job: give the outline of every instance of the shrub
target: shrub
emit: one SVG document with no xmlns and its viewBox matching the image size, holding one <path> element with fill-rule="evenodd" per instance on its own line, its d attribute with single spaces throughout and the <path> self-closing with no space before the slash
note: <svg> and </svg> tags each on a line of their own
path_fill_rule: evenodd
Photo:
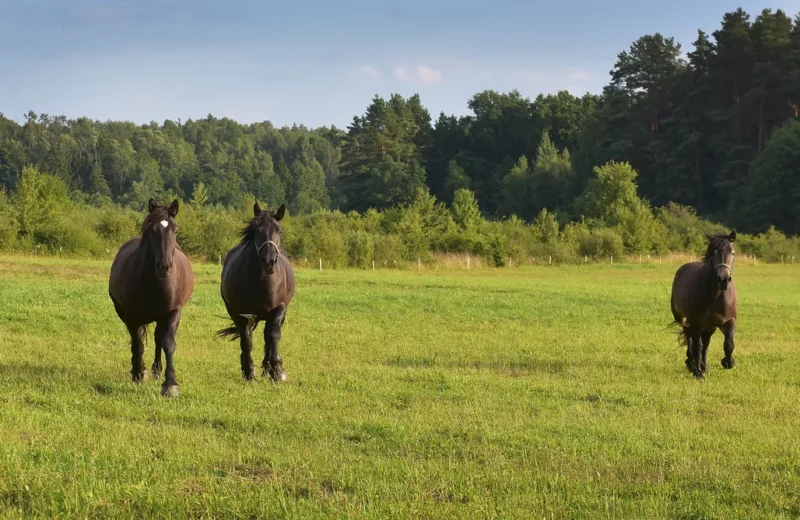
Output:
<svg viewBox="0 0 800 520">
<path fill-rule="evenodd" d="M 612 256 L 621 258 L 624 252 L 624 247 L 622 238 L 618 232 L 612 229 L 606 228 L 598 228 L 591 231 L 589 235 L 584 235 L 580 238 L 579 247 L 579 254 L 588 256 L 594 258 L 606 258 Z"/>
<path fill-rule="evenodd" d="M 364 268 L 368 267 L 374 258 L 375 248 L 375 242 L 372 234 L 359 230 L 348 232 L 347 239 L 349 264 L 354 267 L 359 267 Z"/>
<path fill-rule="evenodd" d="M 80 255 L 90 255 L 99 256 L 105 253 L 106 245 L 93 229 L 87 227 L 81 223 L 67 217 L 58 217 L 47 223 L 41 223 L 33 234 L 33 240 L 35 244 L 40 245 L 52 254 L 63 252 Z"/>
<path fill-rule="evenodd" d="M 491 240 L 489 248 L 491 257 L 493 262 L 496 267 L 502 267 L 506 265 L 506 252 L 503 238 L 499 235 L 494 235 Z"/>
<path fill-rule="evenodd" d="M 99 236 L 110 244 L 117 246 L 122 244 L 133 236 L 139 235 L 139 223 L 131 212 L 125 211 L 118 207 L 106 206 L 100 210 L 95 226 L 95 230 Z"/>
<path fill-rule="evenodd" d="M 394 266 L 396 262 L 400 261 L 404 252 L 404 245 L 402 239 L 397 235 L 391 233 L 386 235 L 380 235 L 376 236 L 375 241 L 374 255 L 376 264 L 386 266 Z"/>
</svg>

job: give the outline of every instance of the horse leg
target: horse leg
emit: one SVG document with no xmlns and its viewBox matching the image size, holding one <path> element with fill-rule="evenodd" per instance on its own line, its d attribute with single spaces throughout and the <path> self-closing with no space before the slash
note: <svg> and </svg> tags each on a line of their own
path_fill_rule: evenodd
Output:
<svg viewBox="0 0 800 520">
<path fill-rule="evenodd" d="M 703 373 L 707 372 L 707 353 L 711 338 L 715 331 L 713 328 L 709 330 L 703 330 L 701 334 L 702 348 L 702 354 L 701 369 Z"/>
<path fill-rule="evenodd" d="M 255 379 L 255 370 L 251 354 L 252 352 L 252 337 L 253 327 L 248 319 L 240 316 L 235 322 L 240 339 L 240 351 L 241 349 L 240 359 L 242 374 L 246 380 L 251 381 Z"/>
<path fill-rule="evenodd" d="M 145 378 L 145 370 L 143 357 L 144 349 L 144 345 L 145 325 L 140 325 L 138 326 L 128 326 L 128 330 L 131 337 L 131 360 L 132 368 L 131 372 L 133 383 L 139 383 Z"/>
<path fill-rule="evenodd" d="M 691 328 L 692 354 L 692 372 L 695 377 L 701 378 L 703 377 L 702 364 L 703 345 L 701 341 L 701 331 L 697 329 Z"/>
<path fill-rule="evenodd" d="M 265 348 L 265 355 L 262 365 L 263 371 L 261 376 L 269 375 L 273 381 L 277 382 L 286 380 L 286 374 L 283 365 L 283 361 L 279 354 L 278 346 L 281 338 L 281 329 L 285 319 L 286 308 L 285 304 L 282 304 L 272 311 L 266 321 L 264 330 Z"/>
<path fill-rule="evenodd" d="M 692 366 L 692 348 L 691 333 L 689 327 L 683 327 L 684 338 L 686 345 L 686 357 L 685 364 L 688 370 L 691 372 L 693 371 Z"/>
<path fill-rule="evenodd" d="M 155 334 L 156 338 L 160 339 L 161 347 L 164 353 L 166 360 L 165 380 L 162 384 L 161 395 L 168 397 L 177 397 L 179 394 L 179 386 L 176 380 L 174 364 L 175 340 L 175 335 L 181 319 L 181 309 L 176 309 L 169 313 L 167 317 L 158 322 Z"/>
<path fill-rule="evenodd" d="M 733 357 L 734 346 L 734 337 L 736 325 L 734 318 L 720 327 L 724 335 L 724 341 L 723 345 L 725 357 L 722 360 L 722 366 L 726 369 L 732 369 L 735 365 L 735 361 Z"/>
<path fill-rule="evenodd" d="M 161 357 L 162 353 L 162 344 L 164 340 L 163 334 L 165 329 L 162 327 L 157 326 L 154 334 L 155 344 L 154 360 L 151 369 L 153 379 L 157 379 L 161 377 L 162 367 Z"/>
</svg>

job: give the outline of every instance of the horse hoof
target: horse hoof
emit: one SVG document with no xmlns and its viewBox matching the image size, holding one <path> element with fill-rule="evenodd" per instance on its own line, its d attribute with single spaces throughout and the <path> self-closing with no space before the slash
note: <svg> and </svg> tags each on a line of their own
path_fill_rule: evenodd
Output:
<svg viewBox="0 0 800 520">
<path fill-rule="evenodd" d="M 162 386 L 161 392 L 161 396 L 173 398 L 171 397 L 178 397 L 179 393 L 179 385 L 170 385 L 168 386 Z"/>
<path fill-rule="evenodd" d="M 284 382 L 287 380 L 287 376 L 281 365 L 276 368 L 278 369 L 272 369 L 264 368 L 262 373 L 262 377 L 266 377 L 269 376 L 273 382 L 277 383 L 280 382 Z"/>
<path fill-rule="evenodd" d="M 139 384 L 143 382 L 147 377 L 147 375 L 146 371 L 145 371 L 140 374 L 132 374 L 132 381 L 137 384 Z"/>
<path fill-rule="evenodd" d="M 734 368 L 735 364 L 735 360 L 733 358 L 727 359 L 729 358 L 723 358 L 721 362 L 723 367 L 726 369 L 730 369 Z"/>
<path fill-rule="evenodd" d="M 162 370 L 162 369 L 160 365 L 156 365 L 154 364 L 151 368 L 152 376 L 153 374 L 154 379 L 159 379 L 161 374 Z"/>
<path fill-rule="evenodd" d="M 255 370 L 253 370 L 248 373 L 244 372 L 242 373 L 243 377 L 246 381 L 251 381 L 251 382 L 256 380 Z"/>
</svg>

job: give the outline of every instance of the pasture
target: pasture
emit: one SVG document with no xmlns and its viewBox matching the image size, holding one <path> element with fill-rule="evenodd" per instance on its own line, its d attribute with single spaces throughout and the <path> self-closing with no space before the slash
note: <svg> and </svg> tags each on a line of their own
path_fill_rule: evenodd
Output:
<svg viewBox="0 0 800 520">
<path fill-rule="evenodd" d="M 706 380 L 695 380 L 687 371 L 670 322 L 669 287 L 677 264 L 552 266 L 462 271 L 297 271 L 297 294 L 289 309 L 280 347 L 289 381 L 278 386 L 265 379 L 249 384 L 240 376 L 238 343 L 216 338 L 213 334 L 228 323 L 219 293 L 220 266 L 193 264 L 198 281 L 177 333 L 176 368 L 182 395 L 175 399 L 159 397 L 160 380 L 131 384 L 129 338 L 106 292 L 110 262 L 0 256 L 0 517 L 182 517 L 553 518 L 796 518 L 800 512 L 800 266 L 736 264 L 739 311 L 735 370 L 722 369 L 722 334 L 713 337 Z M 144 354 L 147 368 L 153 360 L 152 325 Z M 253 356 L 260 363 L 264 344 L 259 340 Z"/>
</svg>

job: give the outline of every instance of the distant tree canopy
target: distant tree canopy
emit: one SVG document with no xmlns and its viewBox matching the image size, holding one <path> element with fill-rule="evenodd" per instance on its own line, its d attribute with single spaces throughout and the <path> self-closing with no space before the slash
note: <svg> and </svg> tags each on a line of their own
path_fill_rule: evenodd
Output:
<svg viewBox="0 0 800 520">
<path fill-rule="evenodd" d="M 472 114 L 461 117 L 441 113 L 434 122 L 418 96 L 375 97 L 362 115 L 354 117 L 348 129 L 292 127 L 275 128 L 268 121 L 246 125 L 218 118 L 137 125 L 129 122 L 74 120 L 29 112 L 21 123 L 0 115 L 0 185 L 8 192 L 37 189 L 22 172 L 29 166 L 61 180 L 73 196 L 98 206 L 111 202 L 140 210 L 150 197 L 191 199 L 199 190 L 204 204 L 234 207 L 250 196 L 274 207 L 285 202 L 295 215 L 323 209 L 382 210 L 412 203 L 421 187 L 444 202 L 454 203 L 463 189 L 473 193 L 480 212 L 490 217 L 516 216 L 529 223 L 545 214 L 561 223 L 599 216 L 601 202 L 589 200 L 592 193 L 605 194 L 607 178 L 624 178 L 624 162 L 636 173 L 636 205 L 663 207 L 673 202 L 746 231 L 762 232 L 772 225 L 785 232 L 798 233 L 798 119 L 800 115 L 800 17 L 793 20 L 784 11 L 765 9 L 753 19 L 740 9 L 723 15 L 721 26 L 709 35 L 700 30 L 691 50 L 683 57 L 681 44 L 659 33 L 643 36 L 618 55 L 609 83 L 600 95 L 575 96 L 567 92 L 527 99 L 516 91 L 501 93 L 489 90 L 475 94 L 467 103 Z"/>
</svg>

